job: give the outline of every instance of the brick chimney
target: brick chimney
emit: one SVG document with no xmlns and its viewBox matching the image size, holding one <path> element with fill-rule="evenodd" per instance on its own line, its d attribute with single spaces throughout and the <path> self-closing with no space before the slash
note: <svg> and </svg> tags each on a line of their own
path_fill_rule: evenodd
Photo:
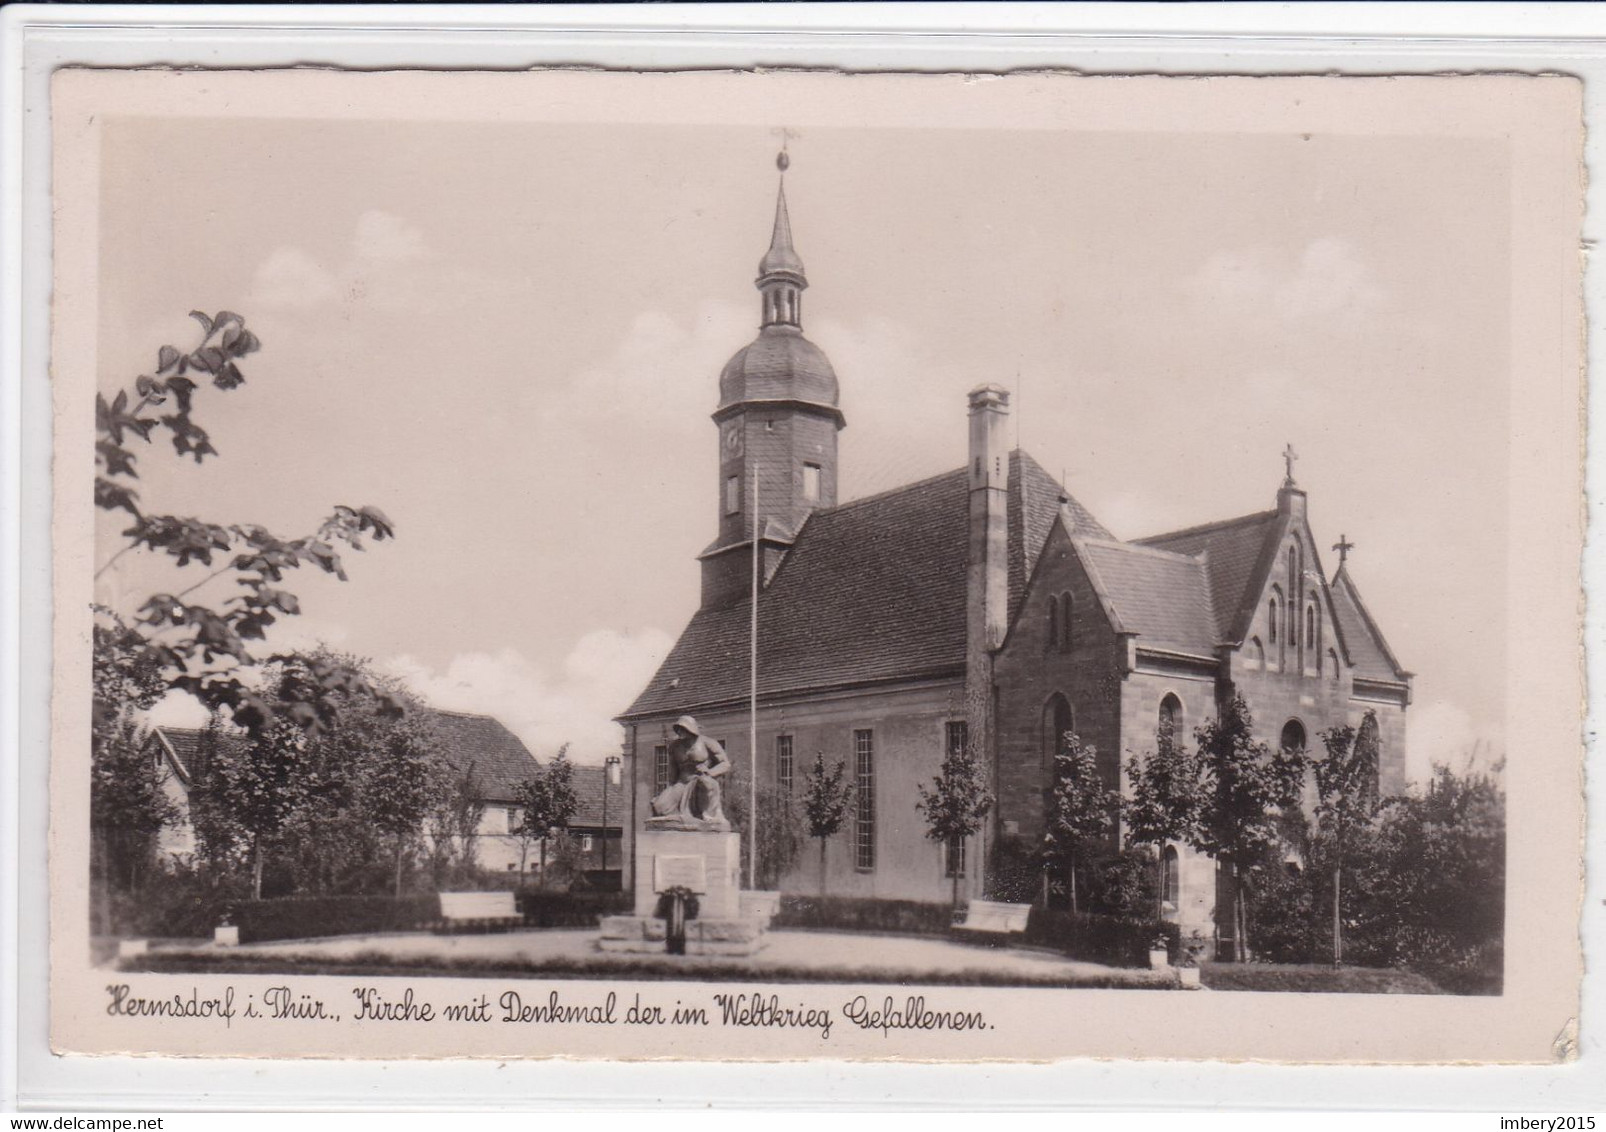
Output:
<svg viewBox="0 0 1606 1132">
<path fill-rule="evenodd" d="M 1007 446 L 1008 390 L 988 383 L 969 393 L 969 539 L 967 589 L 967 634 L 970 650 L 989 654 L 1001 645 L 1007 626 L 1007 506 L 1009 455 Z"/>
</svg>

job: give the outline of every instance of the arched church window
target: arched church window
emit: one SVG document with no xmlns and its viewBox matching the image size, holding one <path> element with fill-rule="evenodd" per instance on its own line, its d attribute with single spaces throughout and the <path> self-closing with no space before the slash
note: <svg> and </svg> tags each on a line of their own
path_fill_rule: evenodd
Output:
<svg viewBox="0 0 1606 1132">
<path fill-rule="evenodd" d="M 1306 612 L 1305 635 L 1305 643 L 1308 648 L 1315 649 L 1316 619 L 1316 612 L 1314 604 L 1307 606 Z"/>
<path fill-rule="evenodd" d="M 1329 649 L 1326 654 L 1332 681 L 1336 684 L 1340 679 L 1340 669 L 1338 659 L 1335 650 Z"/>
<path fill-rule="evenodd" d="M 1286 751 L 1303 752 L 1306 748 L 1307 739 L 1304 727 L 1298 720 L 1290 719 L 1283 727 L 1280 739 L 1280 747 Z"/>
<path fill-rule="evenodd" d="M 1173 910 L 1180 904 L 1180 864 L 1178 850 L 1173 846 L 1167 845 L 1161 853 L 1161 899 L 1164 904 L 1169 906 L 1169 910 Z"/>
<path fill-rule="evenodd" d="M 1052 650 L 1057 649 L 1059 642 L 1059 600 L 1058 595 L 1051 595 L 1049 599 L 1048 616 L 1048 648 Z"/>
<path fill-rule="evenodd" d="M 1182 725 L 1182 705 L 1180 699 L 1173 693 L 1168 693 L 1160 703 L 1158 720 L 1160 732 L 1165 735 L 1173 737 L 1177 736 Z"/>
<path fill-rule="evenodd" d="M 1060 622 L 1059 635 L 1059 643 L 1061 651 L 1070 651 L 1073 644 L 1072 622 L 1073 606 L 1072 594 L 1068 591 L 1060 594 L 1059 609 Z"/>
<path fill-rule="evenodd" d="M 1258 636 L 1250 639 L 1246 653 L 1248 667 L 1256 669 L 1265 667 L 1265 649 Z"/>
<path fill-rule="evenodd" d="M 1054 757 L 1069 750 L 1068 735 L 1075 730 L 1074 712 L 1067 698 L 1061 693 L 1055 693 L 1045 705 L 1043 713 L 1043 764 L 1051 773 L 1054 767 Z"/>
<path fill-rule="evenodd" d="M 1269 640 L 1271 644 L 1276 644 L 1278 640 L 1278 603 L 1276 597 L 1271 597 L 1268 602 L 1268 614 Z"/>
</svg>

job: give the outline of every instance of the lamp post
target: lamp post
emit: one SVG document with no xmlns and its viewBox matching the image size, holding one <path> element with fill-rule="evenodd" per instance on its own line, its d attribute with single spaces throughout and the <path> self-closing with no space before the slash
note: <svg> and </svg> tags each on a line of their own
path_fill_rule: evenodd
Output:
<svg viewBox="0 0 1606 1132">
<path fill-rule="evenodd" d="M 608 841 L 609 837 L 608 816 L 608 794 L 610 784 L 617 787 L 620 783 L 620 770 L 623 759 L 618 755 L 605 756 L 604 764 L 605 772 L 603 783 L 602 816 L 602 827 L 601 834 L 602 842 L 601 871 L 605 874 L 608 868 Z"/>
</svg>

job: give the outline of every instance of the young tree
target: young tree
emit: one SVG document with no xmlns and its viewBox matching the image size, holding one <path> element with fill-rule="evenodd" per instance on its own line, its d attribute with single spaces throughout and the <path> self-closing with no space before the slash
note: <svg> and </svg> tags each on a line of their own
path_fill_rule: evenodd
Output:
<svg viewBox="0 0 1606 1132">
<path fill-rule="evenodd" d="M 840 760 L 828 769 L 821 752 L 817 752 L 815 763 L 803 775 L 802 807 L 808 834 L 820 842 L 820 894 L 824 897 L 826 890 L 826 851 L 827 839 L 839 832 L 847 818 L 855 789 L 846 779 L 846 762 Z"/>
<path fill-rule="evenodd" d="M 995 797 L 987 786 L 984 769 L 969 743 L 962 743 L 948 751 L 930 790 L 917 784 L 919 798 L 915 807 L 926 816 L 928 838 L 944 846 L 949 861 L 952 884 L 951 903 L 958 908 L 960 871 L 956 863 L 965 840 L 980 830 L 984 819 L 994 805 Z"/>
<path fill-rule="evenodd" d="M 428 816 L 433 874 L 437 888 L 468 882 L 477 870 L 478 833 L 486 808 L 484 785 L 473 762 L 457 771 L 445 770 L 446 781 Z"/>
<path fill-rule="evenodd" d="M 728 786 L 724 794 L 724 809 L 733 827 L 745 837 L 757 837 L 757 878 L 748 878 L 749 886 L 759 889 L 776 889 L 781 879 L 795 865 L 801 849 L 803 833 L 797 805 L 790 793 L 774 785 L 760 785 L 757 790 L 757 818 L 750 822 L 747 810 L 748 799 L 745 786 L 738 781 Z"/>
<path fill-rule="evenodd" d="M 1367 711 L 1358 730 L 1347 726 L 1332 728 L 1322 734 L 1326 757 L 1313 762 L 1318 798 L 1317 815 L 1319 842 L 1330 862 L 1332 890 L 1332 963 L 1335 968 L 1342 964 L 1342 874 L 1348 863 L 1354 833 L 1369 826 L 1379 807 L 1378 778 L 1380 751 L 1379 725 L 1374 711 Z"/>
<path fill-rule="evenodd" d="M 1121 804 L 1120 793 L 1106 786 L 1098 770 L 1096 748 L 1091 745 L 1084 747 L 1075 733 L 1066 733 L 1064 749 L 1055 755 L 1055 783 L 1048 801 L 1043 852 L 1045 862 L 1060 867 L 1068 877 L 1073 912 L 1078 910 L 1078 870 L 1089 849 L 1109 836 L 1119 815 Z"/>
<path fill-rule="evenodd" d="M 569 822 L 578 808 L 579 800 L 573 785 L 573 765 L 567 759 L 567 743 L 546 767 L 537 769 L 519 788 L 520 820 L 513 832 L 521 843 L 520 876 L 521 887 L 527 851 L 532 842 L 539 839 L 541 854 L 541 888 L 546 888 L 547 872 L 548 838 L 555 831 L 566 831 Z"/>
<path fill-rule="evenodd" d="M 1210 854 L 1230 871 L 1236 958 L 1246 959 L 1251 955 L 1248 927 L 1246 874 L 1279 836 L 1278 817 L 1280 809 L 1297 805 L 1303 783 L 1304 757 L 1299 751 L 1273 750 L 1253 738 L 1251 713 L 1241 696 L 1234 695 L 1217 716 L 1196 730 L 1195 737 L 1202 769 L 1199 819 L 1193 846 Z"/>
<path fill-rule="evenodd" d="M 1124 808 L 1129 840 L 1136 844 L 1151 844 L 1155 847 L 1157 875 L 1156 899 L 1162 906 L 1156 909 L 1156 918 L 1163 918 L 1163 849 L 1167 842 L 1191 843 L 1197 839 L 1201 793 L 1201 763 L 1177 737 L 1168 718 L 1157 728 L 1155 752 L 1142 762 L 1135 755 L 1128 761 L 1127 770 L 1132 786 L 1132 796 Z"/>
<path fill-rule="evenodd" d="M 391 523 L 377 508 L 338 506 L 313 534 L 287 540 L 254 523 L 230 524 L 148 510 L 138 495 L 135 440 L 148 444 L 165 431 L 177 454 L 201 462 L 218 454 L 207 432 L 192 416 L 203 379 L 221 393 L 244 384 L 241 361 L 261 345 L 237 312 L 190 312 L 202 328 L 199 343 L 190 351 L 162 345 L 154 369 L 110 396 L 97 395 L 95 504 L 103 510 L 126 512 L 131 518 L 122 547 L 97 569 L 97 579 L 126 553 L 141 549 L 164 555 L 181 571 L 197 563 L 210 572 L 175 592 L 153 593 L 138 606 L 137 627 L 127 627 L 119 647 L 161 672 L 165 685 L 192 694 L 211 710 L 229 710 L 235 723 L 258 737 L 268 734 L 277 709 L 300 704 L 293 721 L 304 730 L 315 730 L 330 720 L 318 697 L 275 703 L 260 696 L 246 675 L 259 661 L 246 647 L 281 617 L 300 613 L 297 596 L 281 587 L 287 572 L 307 564 L 345 580 L 338 544 L 361 550 L 365 537 L 380 541 L 394 536 Z M 231 595 L 216 605 L 189 598 L 199 589 L 224 576 L 235 583 Z M 315 682 L 339 674 L 314 668 L 305 675 Z M 315 685 L 316 692 L 337 690 L 333 685 Z"/>
<path fill-rule="evenodd" d="M 392 842 L 394 866 L 393 893 L 401 896 L 404 863 L 411 848 L 415 845 L 432 798 L 438 794 L 443 773 L 439 742 L 422 712 L 413 711 L 398 719 L 384 720 L 380 735 L 361 766 L 357 799 L 361 819 Z"/>
<path fill-rule="evenodd" d="M 250 862 L 252 899 L 261 899 L 265 859 L 268 848 L 292 817 L 306 804 L 315 786 L 309 773 L 308 739 L 305 733 L 288 722 L 276 721 L 239 744 L 213 741 L 213 752 L 203 788 L 207 801 L 224 819 L 219 825 L 232 831 L 235 837 L 242 839 Z M 222 729 L 221 718 L 214 717 L 212 730 Z"/>
</svg>

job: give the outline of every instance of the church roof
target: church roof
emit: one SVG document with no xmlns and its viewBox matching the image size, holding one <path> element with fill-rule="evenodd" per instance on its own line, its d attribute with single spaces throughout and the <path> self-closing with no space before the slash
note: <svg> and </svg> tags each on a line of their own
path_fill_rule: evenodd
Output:
<svg viewBox="0 0 1606 1132">
<path fill-rule="evenodd" d="M 969 532 L 967 476 L 961 469 L 812 514 L 759 601 L 759 693 L 764 696 L 893 680 L 951 675 L 964 669 L 966 640 L 966 582 Z M 744 598 L 728 605 L 699 609 L 647 687 L 621 718 L 684 711 L 742 699 L 748 692 L 749 602 Z M 1029 456 L 1017 450 L 1011 454 L 1008 518 L 1009 608 L 1014 611 L 1060 507 L 1062 487 Z M 1109 533 L 1073 499 L 1065 506 L 1079 533 L 1109 539 Z"/>
<path fill-rule="evenodd" d="M 720 409 L 745 401 L 766 400 L 801 401 L 834 407 L 839 403 L 839 388 L 834 369 L 822 350 L 807 339 L 797 327 L 777 324 L 764 327 L 754 341 L 740 350 L 727 362 L 720 376 Z"/>
<path fill-rule="evenodd" d="M 1117 632 L 1135 633 L 1148 643 L 1211 657 L 1220 639 L 1207 570 L 1200 558 L 1113 540 L 1078 538 L 1074 543 L 1094 588 L 1103 601 Z"/>
<path fill-rule="evenodd" d="M 1346 567 L 1341 567 L 1330 585 L 1335 615 L 1356 676 L 1365 679 L 1398 682 L 1407 678 L 1408 674 L 1399 666 L 1376 624 L 1365 607 Z"/>
<path fill-rule="evenodd" d="M 1215 625 L 1216 642 L 1236 642 L 1242 640 L 1254 613 L 1262 573 L 1261 560 L 1277 530 L 1280 515 L 1277 509 L 1134 540 L 1136 544 L 1202 559 Z"/>
<path fill-rule="evenodd" d="M 771 243 L 760 263 L 759 270 L 760 277 L 778 273 L 785 273 L 803 277 L 805 268 L 793 245 L 783 183 L 778 191 L 777 204 Z"/>
</svg>

